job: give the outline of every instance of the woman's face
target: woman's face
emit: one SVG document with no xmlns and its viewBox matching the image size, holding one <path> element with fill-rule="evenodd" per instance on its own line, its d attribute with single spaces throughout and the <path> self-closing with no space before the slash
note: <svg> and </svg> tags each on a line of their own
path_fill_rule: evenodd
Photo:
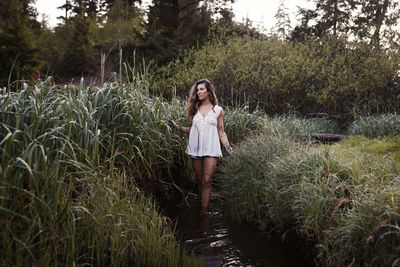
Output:
<svg viewBox="0 0 400 267">
<path fill-rule="evenodd" d="M 199 100 L 202 101 L 208 97 L 209 97 L 208 92 L 206 86 L 206 84 L 204 83 L 197 85 L 197 95 Z"/>
</svg>

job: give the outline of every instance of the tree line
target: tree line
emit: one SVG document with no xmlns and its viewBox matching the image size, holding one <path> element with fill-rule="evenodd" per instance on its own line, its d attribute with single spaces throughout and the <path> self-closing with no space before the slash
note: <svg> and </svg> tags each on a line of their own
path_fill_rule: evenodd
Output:
<svg viewBox="0 0 400 267">
<path fill-rule="evenodd" d="M 54 28 L 49 27 L 45 17 L 40 18 L 35 8 L 35 0 L 0 0 L 0 86 L 6 86 L 16 80 L 33 80 L 44 75 L 51 75 L 61 82 L 80 77 L 98 77 L 100 72 L 100 59 L 103 54 L 107 62 L 104 67 L 106 73 L 112 73 L 118 66 L 122 50 L 124 61 L 133 62 L 136 55 L 155 62 L 158 66 L 163 66 L 176 59 L 181 55 L 183 50 L 196 46 L 201 46 L 213 30 L 223 28 L 231 34 L 249 35 L 255 38 L 278 38 L 288 43 L 302 42 L 311 36 L 318 38 L 332 37 L 338 39 L 346 39 L 367 44 L 372 49 L 398 49 L 399 37 L 398 25 L 400 6 L 396 0 L 314 0 L 315 9 L 298 8 L 298 22 L 296 27 L 292 29 L 285 0 L 280 0 L 280 4 L 275 16 L 277 25 L 267 34 L 251 26 L 251 22 L 238 23 L 233 20 L 234 15 L 230 5 L 236 0 L 152 0 L 148 8 L 144 7 L 141 0 L 67 0 L 59 7 L 64 13 L 59 18 L 61 22 Z"/>
<path fill-rule="evenodd" d="M 65 81 L 74 77 L 87 77 L 98 76 L 101 54 L 107 55 L 109 69 L 113 69 L 118 62 L 119 51 L 124 51 L 124 60 L 131 61 L 134 53 L 154 61 L 158 64 L 164 64 L 177 56 L 180 50 L 198 43 L 208 32 L 211 26 L 217 23 L 233 23 L 233 15 L 229 7 L 230 0 L 215 0 L 209 1 L 187 0 L 153 0 L 147 9 L 142 5 L 141 0 L 67 0 L 59 8 L 63 10 L 63 15 L 58 18 L 62 21 L 57 26 L 51 29 L 45 18 L 40 18 L 35 8 L 35 0 L 0 0 L 0 40 L 1 44 L 0 57 L 0 81 L 2 86 L 17 79 L 34 79 L 44 74 L 52 75 L 61 81 Z"/>
</svg>

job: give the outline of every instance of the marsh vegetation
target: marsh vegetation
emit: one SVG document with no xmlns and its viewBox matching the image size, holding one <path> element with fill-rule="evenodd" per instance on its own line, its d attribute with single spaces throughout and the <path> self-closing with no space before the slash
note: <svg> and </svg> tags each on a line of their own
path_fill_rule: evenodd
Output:
<svg viewBox="0 0 400 267">
<path fill-rule="evenodd" d="M 227 0 L 203 1 L 153 1 L 147 12 L 136 0 L 66 1 L 64 22 L 51 29 L 45 21 L 38 22 L 33 0 L 11 1 L 0 0 L 0 234 L 0 266 L 98 265 L 133 266 L 197 266 L 205 263 L 186 252 L 178 240 L 170 220 L 161 213 L 155 200 L 188 199 L 195 187 L 191 179 L 190 159 L 185 154 L 186 136 L 175 128 L 176 124 L 187 126 L 186 99 L 188 90 L 195 80 L 209 78 L 216 86 L 218 98 L 225 111 L 225 130 L 234 148 L 234 154 L 223 158 L 215 179 L 227 211 L 234 220 L 256 225 L 260 231 L 277 234 L 284 240 L 295 237 L 304 248 L 303 253 L 322 266 L 395 266 L 400 264 L 399 172 L 400 168 L 400 58 L 398 24 L 400 5 L 395 1 L 334 1 L 315 0 L 316 9 L 299 9 L 301 23 L 292 30 L 285 24 L 284 1 L 277 16 L 279 26 L 268 34 L 251 26 L 251 22 L 235 23 Z M 335 144 L 321 144 L 310 137 L 314 133 L 339 133 L 348 137 Z"/>
</svg>

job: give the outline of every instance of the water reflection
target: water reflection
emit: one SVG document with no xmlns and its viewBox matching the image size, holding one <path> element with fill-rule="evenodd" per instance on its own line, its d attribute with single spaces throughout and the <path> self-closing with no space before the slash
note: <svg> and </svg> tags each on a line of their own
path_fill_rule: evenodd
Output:
<svg viewBox="0 0 400 267">
<path fill-rule="evenodd" d="M 296 253 L 296 251 L 289 251 L 278 242 L 269 239 L 257 229 L 249 225 L 235 223 L 230 217 L 223 213 L 222 201 L 218 196 L 214 194 L 214 198 L 207 214 L 201 214 L 201 207 L 196 203 L 189 207 L 179 207 L 175 206 L 163 207 L 165 214 L 173 220 L 176 224 L 177 230 L 182 240 L 187 251 L 192 252 L 199 257 L 203 258 L 207 266 L 213 267 L 218 266 L 267 266 L 276 267 L 307 266 L 301 258 Z"/>
</svg>

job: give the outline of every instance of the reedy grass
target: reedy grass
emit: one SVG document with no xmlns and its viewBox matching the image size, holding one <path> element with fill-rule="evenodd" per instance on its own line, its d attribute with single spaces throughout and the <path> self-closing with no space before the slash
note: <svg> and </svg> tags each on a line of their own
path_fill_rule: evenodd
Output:
<svg viewBox="0 0 400 267">
<path fill-rule="evenodd" d="M 377 115 L 363 116 L 358 118 L 349 126 L 348 133 L 351 135 L 363 135 L 372 138 L 384 137 L 389 135 L 394 136 L 400 134 L 400 115 L 396 113 L 391 114 L 381 114 Z"/>
<path fill-rule="evenodd" d="M 144 199 L 140 188 L 152 188 L 159 183 L 170 184 L 181 183 L 170 171 L 178 166 L 188 172 L 190 163 L 184 152 L 187 138 L 169 123 L 171 119 L 183 126 L 188 123 L 184 102 L 174 97 L 169 103 L 158 97 L 149 95 L 146 74 L 132 76 L 128 84 L 104 83 L 101 88 L 85 87 L 83 79 L 80 86 L 56 87 L 48 80 L 14 93 L 2 90 L 0 94 L 0 179 L 1 249 L 5 252 L 0 265 L 70 265 L 74 264 L 160 266 L 164 264 L 194 266 L 195 261 L 182 255 L 182 250 L 174 243 L 170 229 L 158 215 L 151 201 Z M 246 108 L 236 109 L 226 108 L 225 128 L 231 142 L 235 144 L 247 140 L 236 147 L 234 156 L 225 158 L 222 185 L 231 214 L 239 220 L 255 221 L 265 228 L 272 223 L 283 232 L 294 229 L 306 239 L 317 244 L 320 262 L 330 265 L 358 264 L 371 263 L 385 264 L 397 262 L 398 244 L 398 187 L 393 185 L 398 179 L 399 141 L 397 137 L 371 141 L 361 137 L 348 139 L 337 146 L 316 146 L 308 144 L 310 133 L 336 131 L 329 121 L 318 119 L 307 120 L 296 117 L 269 118 L 257 112 L 249 115 Z M 372 235 L 377 241 L 371 246 L 362 246 Z M 386 251 L 394 252 L 387 256 L 384 249 L 390 244 L 396 244 Z M 258 137 L 251 137 L 259 131 Z M 368 214 L 369 208 L 375 211 Z"/>
<path fill-rule="evenodd" d="M 1 221 L 3 225 L 1 247 L 5 254 L 0 265 L 46 265 L 73 264 L 157 266 L 192 266 L 198 264 L 193 258 L 184 256 L 181 248 L 174 243 L 171 230 L 161 222 L 152 203 L 143 198 L 141 190 L 145 188 L 150 191 L 161 184 L 177 184 L 184 187 L 189 180 L 180 180 L 170 171 L 178 166 L 184 174 L 190 172 L 189 159 L 184 153 L 187 139 L 185 135 L 172 126 L 171 119 L 182 125 L 188 124 L 185 103 L 177 98 L 167 102 L 160 97 L 150 96 L 145 75 L 132 76 L 128 84 L 104 83 L 102 87 L 86 87 L 82 79 L 79 86 L 66 85 L 62 87 L 52 85 L 51 79 L 23 89 L 17 93 L 2 91 L 0 95 L 0 165 Z M 226 112 L 226 128 L 233 142 L 237 142 L 255 131 L 259 125 L 259 116 L 250 114 L 245 108 Z"/>
<path fill-rule="evenodd" d="M 27 87 L 16 93 L 10 93 L 3 90 L 0 95 L 0 152 L 1 156 L 0 181 L 1 246 L 2 256 L 0 265 L 37 265 L 41 266 L 86 264 L 107 265 L 165 266 L 196 265 L 194 258 L 185 256 L 174 239 L 170 228 L 158 215 L 152 203 L 142 197 L 136 183 L 150 183 L 157 179 L 172 179 L 161 175 L 179 160 L 185 166 L 187 160 L 180 149 L 184 144 L 184 138 L 169 126 L 166 119 L 173 111 L 180 114 L 182 107 L 169 105 L 160 98 L 148 96 L 145 82 L 136 80 L 136 84 L 120 85 L 114 83 L 104 84 L 103 88 L 85 87 L 83 81 L 79 87 L 69 86 L 62 88 L 53 85 L 48 80 L 31 87 Z"/>
<path fill-rule="evenodd" d="M 230 142 L 236 144 L 243 140 L 248 138 L 256 133 L 260 131 L 264 117 L 262 112 L 258 111 L 252 112 L 254 113 L 249 113 L 249 110 L 247 106 L 237 107 L 236 108 L 226 107 L 224 110 L 224 127 Z"/>
<path fill-rule="evenodd" d="M 388 137 L 374 141 L 364 137 L 351 137 L 333 146 L 320 145 L 316 146 L 304 141 L 296 134 L 291 134 L 276 125 L 266 124 L 270 130 L 241 143 L 232 157 L 224 159 L 222 171 L 222 188 L 228 210 L 236 220 L 254 222 L 264 229 L 278 229 L 284 238 L 288 231 L 295 231 L 304 240 L 315 245 L 315 260 L 322 266 L 389 266 L 399 262 L 399 248 L 400 238 L 398 229 L 400 189 L 398 185 L 399 177 L 399 137 Z"/>
<path fill-rule="evenodd" d="M 308 118 L 310 119 L 303 118 L 293 115 L 283 115 L 281 116 L 269 117 L 265 117 L 263 124 L 263 129 L 268 132 L 269 135 L 280 136 L 284 136 L 288 137 L 292 139 L 303 141 L 310 141 L 312 133 L 339 133 L 338 125 L 333 121 L 321 118 Z"/>
</svg>

